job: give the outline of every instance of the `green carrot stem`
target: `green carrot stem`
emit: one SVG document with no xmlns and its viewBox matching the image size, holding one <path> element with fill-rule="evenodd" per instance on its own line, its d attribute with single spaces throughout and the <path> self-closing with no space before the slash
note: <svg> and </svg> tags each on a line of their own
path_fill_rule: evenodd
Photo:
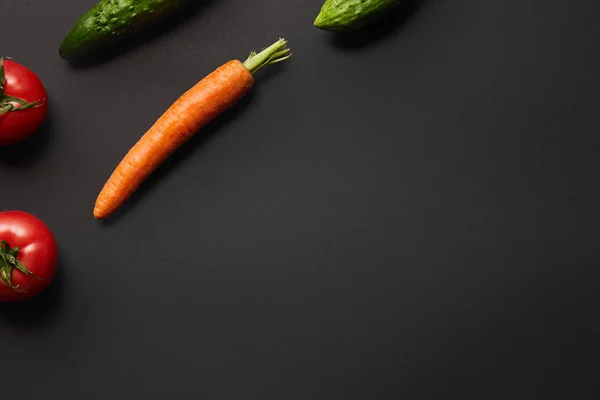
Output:
<svg viewBox="0 0 600 400">
<path fill-rule="evenodd" d="M 268 65 L 283 61 L 291 57 L 290 49 L 286 47 L 287 41 L 281 37 L 279 40 L 270 46 L 258 53 L 252 52 L 244 63 L 244 66 L 253 74 L 265 65 Z"/>
</svg>

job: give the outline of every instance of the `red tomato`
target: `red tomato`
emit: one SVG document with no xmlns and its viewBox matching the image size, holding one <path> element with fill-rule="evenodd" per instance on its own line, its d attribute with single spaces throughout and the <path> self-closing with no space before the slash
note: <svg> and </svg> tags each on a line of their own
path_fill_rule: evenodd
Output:
<svg viewBox="0 0 600 400">
<path fill-rule="evenodd" d="M 39 128 L 47 115 L 48 107 L 48 100 L 46 91 L 40 79 L 29 69 L 13 61 L 5 59 L 0 62 L 0 146 L 12 145 L 26 138 Z"/>
<path fill-rule="evenodd" d="M 55 239 L 48 227 L 35 216 L 21 211 L 0 212 L 0 301 L 21 301 L 34 296 L 39 293 L 51 283 L 55 275 L 58 256 L 58 251 Z"/>
</svg>

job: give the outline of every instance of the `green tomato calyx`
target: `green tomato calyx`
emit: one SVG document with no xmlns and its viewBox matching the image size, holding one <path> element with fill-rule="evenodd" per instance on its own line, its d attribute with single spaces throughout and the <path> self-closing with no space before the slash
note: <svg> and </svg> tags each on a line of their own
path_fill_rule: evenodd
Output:
<svg viewBox="0 0 600 400">
<path fill-rule="evenodd" d="M 26 275 L 34 278 L 43 279 L 35 275 L 29 270 L 17 259 L 20 249 L 16 246 L 11 248 L 10 244 L 3 240 L 0 243 L 0 282 L 14 290 L 20 292 L 24 292 L 18 289 L 18 285 L 13 285 L 12 280 L 12 273 L 15 268 Z"/>
<path fill-rule="evenodd" d="M 20 111 L 24 110 L 41 105 L 41 103 L 38 99 L 34 102 L 28 102 L 22 99 L 12 96 L 5 94 L 5 82 L 4 57 L 0 58 L 0 116 L 8 112 Z"/>
</svg>

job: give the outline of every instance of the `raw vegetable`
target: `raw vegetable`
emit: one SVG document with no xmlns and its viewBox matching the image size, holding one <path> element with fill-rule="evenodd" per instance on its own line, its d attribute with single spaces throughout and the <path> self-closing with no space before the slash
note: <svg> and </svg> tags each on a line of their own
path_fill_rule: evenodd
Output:
<svg viewBox="0 0 600 400">
<path fill-rule="evenodd" d="M 404 0 L 326 0 L 319 14 L 314 22 L 315 26 L 321 29 L 335 31 L 347 31 L 357 29 L 372 23 L 382 17 L 400 4 Z"/>
<path fill-rule="evenodd" d="M 120 207 L 137 189 L 148 176 L 174 152 L 204 126 L 233 105 L 251 90 L 254 83 L 253 74 L 263 66 L 283 61 L 291 56 L 283 38 L 257 54 L 252 52 L 244 63 L 234 60 L 227 62 L 208 75 L 185 93 L 168 109 L 129 151 L 106 182 L 96 201 L 93 213 L 95 218 L 99 219 L 107 217 Z"/>
<path fill-rule="evenodd" d="M 107 47 L 139 31 L 160 21 L 183 6 L 191 2 L 190 0 L 102 0 L 94 6 L 78 20 L 60 45 L 59 52 L 62 58 L 67 59 L 84 55 L 92 51 Z"/>
<path fill-rule="evenodd" d="M 8 302 L 25 300 L 38 294 L 51 283 L 55 275 L 58 256 L 58 251 L 55 239 L 48 227 L 36 217 L 28 213 L 19 211 L 0 212 L 0 301 Z"/>
<path fill-rule="evenodd" d="M 0 59 L 0 146 L 12 145 L 21 141 L 29 136 L 38 129 L 46 117 L 48 109 L 47 93 L 41 81 L 32 71 L 20 64 L 8 59 Z"/>
</svg>

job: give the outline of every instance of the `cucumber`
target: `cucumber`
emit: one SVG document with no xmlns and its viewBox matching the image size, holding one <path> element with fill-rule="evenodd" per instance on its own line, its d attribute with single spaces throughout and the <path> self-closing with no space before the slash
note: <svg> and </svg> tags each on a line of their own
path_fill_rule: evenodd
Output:
<svg viewBox="0 0 600 400">
<path fill-rule="evenodd" d="M 102 0 L 94 6 L 77 21 L 61 44 L 59 50 L 60 56 L 65 59 L 75 58 L 90 53 L 99 49 L 108 47 L 154 23 L 158 22 L 173 12 L 190 2 L 190 0 Z"/>
<path fill-rule="evenodd" d="M 315 26 L 321 29 L 333 31 L 347 31 L 360 28 L 374 22 L 389 12 L 401 3 L 404 0 L 326 0 L 321 10 L 314 23 Z"/>
</svg>

